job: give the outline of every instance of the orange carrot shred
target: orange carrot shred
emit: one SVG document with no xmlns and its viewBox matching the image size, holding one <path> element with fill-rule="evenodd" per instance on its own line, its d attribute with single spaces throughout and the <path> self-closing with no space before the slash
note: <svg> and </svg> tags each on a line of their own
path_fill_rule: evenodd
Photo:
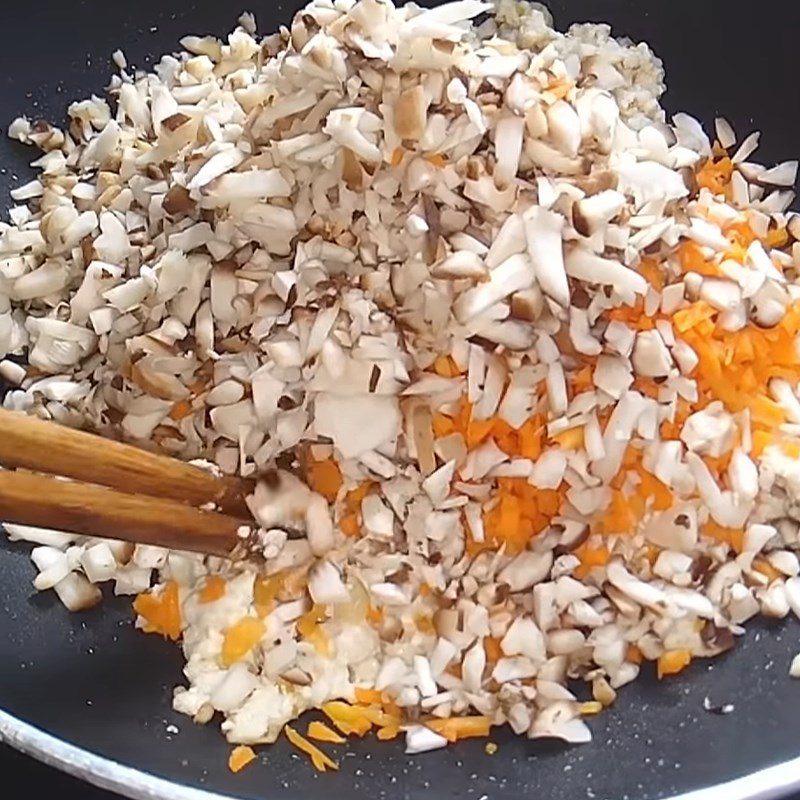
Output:
<svg viewBox="0 0 800 800">
<path fill-rule="evenodd" d="M 308 465 L 307 476 L 308 484 L 313 490 L 322 495 L 330 502 L 334 502 L 342 485 L 342 475 L 338 465 L 333 459 L 329 458 L 321 461 L 313 461 Z"/>
<path fill-rule="evenodd" d="M 800 442 L 796 441 L 785 441 L 781 443 L 781 451 L 787 456 L 794 459 L 800 459 Z"/>
<path fill-rule="evenodd" d="M 354 735 L 363 736 L 371 730 L 373 724 L 363 708 L 351 705 L 342 701 L 332 701 L 322 705 L 321 710 L 333 724 L 336 728 L 346 735 Z"/>
<path fill-rule="evenodd" d="M 449 435 L 454 432 L 455 428 L 453 419 L 443 414 L 438 413 L 433 416 L 432 426 L 435 438 L 442 438 Z"/>
<path fill-rule="evenodd" d="M 284 731 L 289 741 L 302 752 L 308 755 L 311 760 L 313 765 L 319 771 L 324 773 L 327 769 L 338 770 L 338 764 L 289 725 L 284 725 Z"/>
<path fill-rule="evenodd" d="M 138 595 L 134 601 L 133 607 L 137 614 L 145 620 L 144 631 L 148 633 L 158 633 L 174 641 L 180 638 L 182 628 L 178 584 L 170 580 L 160 592 L 153 590 Z"/>
<path fill-rule="evenodd" d="M 767 246 L 771 248 L 780 248 L 785 246 L 789 240 L 789 235 L 786 229 L 771 229 L 768 233 L 764 241 Z"/>
<path fill-rule="evenodd" d="M 569 93 L 573 87 L 575 85 L 569 81 L 561 80 L 556 80 L 546 87 L 546 91 L 558 99 L 564 99 Z"/>
<path fill-rule="evenodd" d="M 657 665 L 657 674 L 659 679 L 669 675 L 673 675 L 679 673 L 689 665 L 692 659 L 690 651 L 684 649 L 667 651 L 658 658 Z"/>
<path fill-rule="evenodd" d="M 211 575 L 206 578 L 202 588 L 199 594 L 199 600 L 201 604 L 207 604 L 220 599 L 226 594 L 226 582 L 221 576 L 215 575 Z"/>
<path fill-rule="evenodd" d="M 430 154 L 427 154 L 423 156 L 427 162 L 437 168 L 441 168 L 447 165 L 448 161 L 446 155 L 439 153 L 434 153 Z"/>
<path fill-rule="evenodd" d="M 260 617 L 263 617 L 270 613 L 276 604 L 277 596 L 284 584 L 286 572 L 279 572 L 275 574 L 267 577 L 263 576 L 258 577 L 254 583 L 254 593 L 253 602 L 257 609 Z"/>
<path fill-rule="evenodd" d="M 708 520 L 701 528 L 701 533 L 704 535 L 729 545 L 738 553 L 742 553 L 743 547 L 744 530 L 739 529 L 728 528 L 719 525 L 712 520 Z"/>
<path fill-rule="evenodd" d="M 460 372 L 452 357 L 442 355 L 436 358 L 433 365 L 434 372 L 439 376 L 448 378 L 458 376 Z"/>
<path fill-rule="evenodd" d="M 312 739 L 322 742 L 334 744 L 341 744 L 346 742 L 345 738 L 324 723 L 319 721 L 313 721 L 308 724 L 307 736 Z"/>
<path fill-rule="evenodd" d="M 420 613 L 414 615 L 414 622 L 418 631 L 421 633 L 431 635 L 436 635 L 436 628 L 430 615 Z"/>
<path fill-rule="evenodd" d="M 785 578 L 783 574 L 774 568 L 769 562 L 764 559 L 759 558 L 754 560 L 752 566 L 753 570 L 758 572 L 766 577 L 771 584 L 771 582 Z"/>
<path fill-rule="evenodd" d="M 374 489 L 375 485 L 372 481 L 365 481 L 354 489 L 348 492 L 345 498 L 345 505 L 351 513 L 360 512 L 362 500 Z"/>
<path fill-rule="evenodd" d="M 465 716 L 463 717 L 453 717 L 442 719 L 433 719 L 424 721 L 424 725 L 442 736 L 450 742 L 454 742 L 463 739 L 489 736 L 491 726 L 490 718 L 483 716 Z"/>
<path fill-rule="evenodd" d="M 381 692 L 375 689 L 371 689 L 360 687 L 356 687 L 355 692 L 355 698 L 358 703 L 365 704 L 381 704 L 383 701 L 383 697 Z"/>
<path fill-rule="evenodd" d="M 491 434 L 495 424 L 494 420 L 489 419 L 487 420 L 470 420 L 467 428 L 466 437 L 467 445 L 468 449 L 474 449 L 484 441 Z"/>
<path fill-rule="evenodd" d="M 566 450 L 578 450 L 583 447 L 584 441 L 584 430 L 582 426 L 578 426 L 569 429 L 551 438 Z"/>
<path fill-rule="evenodd" d="M 181 420 L 193 413 L 193 408 L 190 402 L 185 400 L 180 400 L 173 405 L 169 413 L 169 418 L 175 421 Z"/>
<path fill-rule="evenodd" d="M 729 157 L 725 156 L 716 161 L 709 159 L 697 172 L 697 180 L 698 186 L 707 189 L 716 195 L 722 194 L 728 197 L 730 194 L 730 182 L 734 167 L 733 163 Z"/>
<path fill-rule="evenodd" d="M 342 518 L 339 523 L 339 528 L 345 536 L 352 538 L 359 536 L 361 529 L 358 515 L 354 513 Z"/>
<path fill-rule="evenodd" d="M 701 322 L 710 318 L 716 315 L 716 310 L 704 301 L 699 301 L 686 308 L 678 311 L 673 316 L 673 320 L 676 328 L 679 332 L 684 333 L 697 325 Z"/>
<path fill-rule="evenodd" d="M 629 644 L 627 649 L 626 656 L 626 660 L 632 663 L 637 664 L 641 664 L 643 660 L 643 655 L 641 651 L 637 646 L 633 644 Z"/>
<path fill-rule="evenodd" d="M 228 667 L 240 661 L 248 655 L 264 635 L 266 628 L 263 621 L 256 617 L 244 617 L 225 631 L 220 660 L 223 666 Z"/>
<path fill-rule="evenodd" d="M 376 735 L 379 740 L 384 741 L 392 740 L 398 736 L 400 732 L 399 725 L 388 725 L 378 730 Z"/>
<path fill-rule="evenodd" d="M 331 651 L 331 644 L 329 639 L 321 625 L 327 618 L 327 610 L 325 605 L 314 604 L 311 609 L 300 617 L 296 624 L 297 631 L 303 640 L 310 642 L 321 655 L 326 656 L 330 655 Z"/>
<path fill-rule="evenodd" d="M 231 772 L 238 773 L 255 760 L 256 760 L 256 755 L 252 748 L 248 746 L 237 746 L 232 751 L 229 757 L 228 766 Z"/>
</svg>

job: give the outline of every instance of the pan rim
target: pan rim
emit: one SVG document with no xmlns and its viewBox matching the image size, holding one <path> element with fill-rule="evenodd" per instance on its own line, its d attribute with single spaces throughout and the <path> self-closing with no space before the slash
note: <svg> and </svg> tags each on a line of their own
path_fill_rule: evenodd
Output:
<svg viewBox="0 0 800 800">
<path fill-rule="evenodd" d="M 24 754 L 102 789 L 115 792 L 135 800 L 233 800 L 232 796 L 220 794 L 174 782 L 119 762 L 69 743 L 0 709 L 0 742 L 8 745 Z M 732 780 L 671 797 L 665 800 L 777 800 L 800 788 L 800 756 Z"/>
</svg>

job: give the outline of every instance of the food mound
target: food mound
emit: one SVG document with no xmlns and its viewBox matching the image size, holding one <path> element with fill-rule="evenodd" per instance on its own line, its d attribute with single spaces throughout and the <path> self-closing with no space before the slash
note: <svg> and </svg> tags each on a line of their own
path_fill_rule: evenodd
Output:
<svg viewBox="0 0 800 800">
<path fill-rule="evenodd" d="M 240 563 L 9 525 L 11 536 L 36 542 L 37 589 L 53 588 L 71 610 L 97 603 L 103 580 L 134 599 L 138 627 L 181 642 L 186 659 L 184 684 L 175 690 L 174 708 L 203 724 L 220 718 L 235 771 L 252 761 L 252 748 L 285 734 L 322 770 L 338 766 L 327 751 L 348 736 L 406 737 L 408 753 L 422 752 L 507 724 L 520 735 L 588 742 L 587 718 L 615 701 L 617 690 L 653 662 L 660 678 L 733 647 L 748 618 L 800 613 L 798 534 L 800 514 L 800 243 L 800 219 L 789 211 L 798 162 L 765 167 L 751 161 L 758 133 L 739 142 L 729 123 L 717 120 L 714 140 L 686 113 L 664 119 L 662 67 L 646 45 L 613 39 L 605 25 L 579 25 L 559 34 L 543 8 L 518 2 L 459 0 L 429 10 L 378 0 L 315 0 L 276 34 L 260 39 L 249 15 L 226 41 L 189 36 L 150 73 L 129 71 L 122 53 L 108 95 L 70 105 L 68 130 L 19 118 L 9 133 L 43 150 L 38 178 L 15 190 L 9 224 L 0 227 L 0 354 L 0 373 L 12 385 L 4 405 L 256 480 L 248 502 L 257 523 L 261 561 Z M 580 702 L 566 684 L 587 681 L 594 699 Z M 325 715 L 301 729 L 293 721 L 310 708 Z"/>
</svg>

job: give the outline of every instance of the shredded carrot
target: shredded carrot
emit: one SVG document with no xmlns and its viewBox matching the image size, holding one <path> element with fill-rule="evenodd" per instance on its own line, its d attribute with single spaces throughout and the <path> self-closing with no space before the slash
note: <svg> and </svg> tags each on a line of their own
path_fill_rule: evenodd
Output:
<svg viewBox="0 0 800 800">
<path fill-rule="evenodd" d="M 609 534 L 628 534 L 633 533 L 641 517 L 634 497 L 625 495 L 621 489 L 617 489 L 612 493 L 611 504 L 604 515 L 597 524 L 598 532 Z"/>
<path fill-rule="evenodd" d="M 247 616 L 241 619 L 225 631 L 220 660 L 223 666 L 228 667 L 240 661 L 248 655 L 264 635 L 266 628 L 262 619 Z"/>
<path fill-rule="evenodd" d="M 493 431 L 496 422 L 492 419 L 484 420 L 477 420 L 471 419 L 468 424 L 466 432 L 466 441 L 468 449 L 473 450 L 486 440 Z"/>
<path fill-rule="evenodd" d="M 754 560 L 752 566 L 753 570 L 758 572 L 766 577 L 770 583 L 776 580 L 780 580 L 786 578 L 783 574 L 774 568 L 769 562 L 764 559 L 759 558 Z"/>
<path fill-rule="evenodd" d="M 775 438 L 773 434 L 766 432 L 768 431 L 758 430 L 753 432 L 752 439 L 752 452 L 756 457 L 760 457 L 766 448 L 773 443 Z"/>
<path fill-rule="evenodd" d="M 663 273 L 659 265 L 654 259 L 645 257 L 639 264 L 638 270 L 647 280 L 650 284 L 660 291 L 664 288 L 664 280 Z"/>
<path fill-rule="evenodd" d="M 448 378 L 458 376 L 460 371 L 454 360 L 449 356 L 440 356 L 435 359 L 433 367 L 434 372 L 439 376 Z"/>
<path fill-rule="evenodd" d="M 576 578 L 581 579 L 585 578 L 594 567 L 603 566 L 607 565 L 612 555 L 606 547 L 592 548 L 585 544 L 576 549 L 573 553 L 581 562 L 574 572 Z"/>
<path fill-rule="evenodd" d="M 310 633 L 313 627 L 323 622 L 327 619 L 327 606 L 320 604 L 314 604 L 308 611 L 300 617 L 297 623 L 298 632 L 304 636 Z"/>
<path fill-rule="evenodd" d="M 355 512 L 359 511 L 363 500 L 367 495 L 375 489 L 375 484 L 371 481 L 365 481 L 354 489 L 348 492 L 345 498 L 345 505 L 350 512 Z"/>
<path fill-rule="evenodd" d="M 309 756 L 314 767 L 321 772 L 325 772 L 327 769 L 338 770 L 338 764 L 289 725 L 284 725 L 284 731 L 288 740 L 297 748 Z"/>
<path fill-rule="evenodd" d="M 358 516 L 357 514 L 349 514 L 342 518 L 339 523 L 339 527 L 343 534 L 348 537 L 353 538 L 357 537 L 361 531 L 361 527 Z"/>
<path fill-rule="evenodd" d="M 431 616 L 427 614 L 423 614 L 419 613 L 414 615 L 414 622 L 418 631 L 421 633 L 429 635 L 436 635 L 436 629 Z"/>
<path fill-rule="evenodd" d="M 684 649 L 667 651 L 658 658 L 657 665 L 657 673 L 659 680 L 666 676 L 679 673 L 689 665 L 692 659 L 690 651 Z"/>
<path fill-rule="evenodd" d="M 485 737 L 489 735 L 491 727 L 491 719 L 485 716 L 466 716 L 462 717 L 453 717 L 442 719 L 433 719 L 424 721 L 425 726 L 442 736 L 450 742 L 468 738 Z"/>
<path fill-rule="evenodd" d="M 649 562 L 652 567 L 657 560 L 661 552 L 661 548 L 660 548 L 655 545 L 651 544 L 647 544 L 645 547 L 645 556 Z"/>
<path fill-rule="evenodd" d="M 563 501 L 563 494 L 561 490 L 538 490 L 522 478 L 502 478 L 498 480 L 497 495 L 498 501 L 495 506 L 485 511 L 483 516 L 486 539 L 482 544 L 469 541 L 470 552 L 474 553 L 484 549 L 495 548 L 505 543 L 507 551 L 513 555 L 525 549 L 529 540 L 548 526 L 552 518 L 558 514 Z"/>
<path fill-rule="evenodd" d="M 389 727 L 400 724 L 402 717 L 398 707 L 393 704 L 386 703 L 382 705 L 375 704 L 357 707 L 369 721 L 373 725 L 379 728 L 385 727 Z"/>
<path fill-rule="evenodd" d="M 248 746 L 237 746 L 232 751 L 229 757 L 228 766 L 231 772 L 238 773 L 255 760 L 256 760 L 256 755 L 252 748 Z"/>
<path fill-rule="evenodd" d="M 740 249 L 742 256 L 747 249 L 757 238 L 750 225 L 744 221 L 738 221 L 728 224 L 724 229 L 725 235 L 729 238 L 734 247 Z"/>
<path fill-rule="evenodd" d="M 643 660 L 643 655 L 640 649 L 634 644 L 629 644 L 627 648 L 626 655 L 626 660 L 634 664 L 641 664 Z"/>
<path fill-rule="evenodd" d="M 323 496 L 330 502 L 334 502 L 342 485 L 342 475 L 338 465 L 332 458 L 319 461 L 312 461 L 307 467 L 307 477 L 308 485 L 315 491 Z"/>
<path fill-rule="evenodd" d="M 759 431 L 771 432 L 786 421 L 784 409 L 769 397 L 769 382 L 778 376 L 796 383 L 800 377 L 800 356 L 795 346 L 795 339 L 800 330 L 800 303 L 791 305 L 780 325 L 764 330 L 750 326 L 738 331 L 727 331 L 715 325 L 716 312 L 702 300 L 672 315 L 675 328 L 696 353 L 699 359 L 695 377 L 701 397 L 721 401 L 731 413 L 750 410 L 755 454 L 765 445 L 764 436 L 757 436 Z"/>
<path fill-rule="evenodd" d="M 633 306 L 623 306 L 607 312 L 605 316 L 609 319 L 624 322 L 631 328 L 640 331 L 645 331 L 654 329 L 658 318 L 649 315 L 645 313 L 643 300 L 638 299 Z"/>
<path fill-rule="evenodd" d="M 322 705 L 321 710 L 327 716 L 337 729 L 346 735 L 357 735 L 362 737 L 371 730 L 373 724 L 363 708 L 351 705 L 342 701 L 332 701 Z"/>
<path fill-rule="evenodd" d="M 729 157 L 725 156 L 715 161 L 710 159 L 697 171 L 696 175 L 698 186 L 707 189 L 716 195 L 723 195 L 727 198 L 731 197 L 730 183 L 734 168 L 733 163 Z"/>
<path fill-rule="evenodd" d="M 717 313 L 715 309 L 704 301 L 698 301 L 686 308 L 678 311 L 673 315 L 673 321 L 676 328 L 679 332 L 684 333 L 706 320 L 713 318 Z"/>
<path fill-rule="evenodd" d="M 767 246 L 771 248 L 781 248 L 788 244 L 789 240 L 789 235 L 786 229 L 771 229 L 768 233 L 764 241 Z"/>
<path fill-rule="evenodd" d="M 701 527 L 701 534 L 727 544 L 737 553 L 741 553 L 743 550 L 744 531 L 740 529 L 729 528 L 721 526 L 712 520 L 709 520 Z"/>
<path fill-rule="evenodd" d="M 540 418 L 536 416 L 534 416 L 523 424 L 518 432 L 519 444 L 519 453 L 521 457 L 533 460 L 538 459 L 541 454 L 543 446 L 542 443 L 544 427 Z"/>
<path fill-rule="evenodd" d="M 278 594 L 284 584 L 285 572 L 280 572 L 268 577 L 259 576 L 254 583 L 254 595 L 253 602 L 260 617 L 265 617 L 274 609 Z"/>
<path fill-rule="evenodd" d="M 199 600 L 201 604 L 207 604 L 220 599 L 226 594 L 226 582 L 221 576 L 215 575 L 211 575 L 206 578 L 199 594 Z"/>
<path fill-rule="evenodd" d="M 546 91 L 557 99 L 564 99 L 569 93 L 574 86 L 572 82 L 564 80 L 555 80 L 546 87 Z"/>
<path fill-rule="evenodd" d="M 435 439 L 443 438 L 453 433 L 455 429 L 453 419 L 441 413 L 438 413 L 433 415 L 432 425 Z"/>
<path fill-rule="evenodd" d="M 134 601 L 133 607 L 137 614 L 145 620 L 144 631 L 148 633 L 158 633 L 174 641 L 180 638 L 182 627 L 178 584 L 170 580 L 161 591 L 153 590 L 138 595 Z"/>
<path fill-rule="evenodd" d="M 194 410 L 191 403 L 186 400 L 180 400 L 173 405 L 169 413 L 169 418 L 175 421 L 181 420 L 192 414 Z"/>
<path fill-rule="evenodd" d="M 800 459 L 800 442 L 796 441 L 783 441 L 781 444 L 781 451 L 788 457 L 795 459 Z"/>
<path fill-rule="evenodd" d="M 327 656 L 331 655 L 331 646 L 330 641 L 321 625 L 327 618 L 327 609 L 325 605 L 314 604 L 311 609 L 300 617 L 296 624 L 297 631 L 303 640 L 310 642 L 315 648 L 320 655 Z"/>
<path fill-rule="evenodd" d="M 427 162 L 437 168 L 441 168 L 447 165 L 448 161 L 447 157 L 443 154 L 439 153 L 433 153 L 431 154 L 426 154 L 423 156 Z"/>
<path fill-rule="evenodd" d="M 641 479 L 638 489 L 638 494 L 645 499 L 652 499 L 654 509 L 658 511 L 669 509 L 673 503 L 673 498 L 672 493 L 667 486 L 650 473 L 643 469 L 639 469 L 638 473 Z"/>
<path fill-rule="evenodd" d="M 354 692 L 356 702 L 367 705 L 372 704 L 381 704 L 383 701 L 383 696 L 381 692 L 377 690 L 360 687 L 356 687 Z"/>
<path fill-rule="evenodd" d="M 389 716 L 399 720 L 402 718 L 402 712 L 399 706 L 392 700 L 388 700 L 384 702 L 383 706 Z"/>
<path fill-rule="evenodd" d="M 340 519 L 339 524 L 340 530 L 347 536 L 351 538 L 355 538 L 359 536 L 361 532 L 361 503 L 366 496 L 375 490 L 376 484 L 371 481 L 366 481 L 347 493 L 344 499 L 344 503 L 347 513 Z"/>
<path fill-rule="evenodd" d="M 494 423 L 492 437 L 499 448 L 509 456 L 514 456 L 520 453 L 519 433 L 501 420 Z"/>
<path fill-rule="evenodd" d="M 324 723 L 319 721 L 313 721 L 308 724 L 307 736 L 312 739 L 322 742 L 334 744 L 341 744 L 346 742 L 345 738 Z"/>
<path fill-rule="evenodd" d="M 566 450 L 578 450 L 582 448 L 584 444 L 584 428 L 578 425 L 552 437 L 553 440 Z"/>
<path fill-rule="evenodd" d="M 388 725 L 379 729 L 376 735 L 379 740 L 384 741 L 392 740 L 398 736 L 400 732 L 400 728 L 399 725 L 394 724 L 392 725 Z"/>
</svg>

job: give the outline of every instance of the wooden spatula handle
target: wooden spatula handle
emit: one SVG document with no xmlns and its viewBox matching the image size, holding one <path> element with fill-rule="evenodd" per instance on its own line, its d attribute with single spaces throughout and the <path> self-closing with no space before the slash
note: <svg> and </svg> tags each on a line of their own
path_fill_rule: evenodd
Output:
<svg viewBox="0 0 800 800">
<path fill-rule="evenodd" d="M 20 471 L 4 471 L 0 472 L 0 520 L 51 529 L 227 557 L 238 546 L 243 544 L 238 532 L 245 523 L 240 519 L 213 512 L 203 511 L 181 503 L 150 497 L 128 494 L 103 487 Z"/>
<path fill-rule="evenodd" d="M 0 463 L 8 467 L 19 467 L 36 472 L 62 476 L 118 489 L 124 492 L 187 502 L 198 506 L 214 502 L 222 512 L 247 519 L 251 518 L 243 499 L 247 489 L 243 482 L 233 478 L 218 478 L 202 469 L 169 457 L 148 452 L 135 447 L 22 414 L 0 409 Z"/>
</svg>

